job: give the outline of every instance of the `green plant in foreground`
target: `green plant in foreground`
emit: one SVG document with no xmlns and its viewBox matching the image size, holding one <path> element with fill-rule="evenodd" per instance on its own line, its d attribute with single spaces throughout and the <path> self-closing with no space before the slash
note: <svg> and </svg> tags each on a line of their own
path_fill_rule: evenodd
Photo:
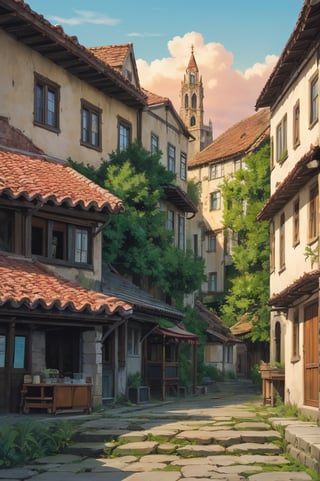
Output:
<svg viewBox="0 0 320 481">
<path fill-rule="evenodd" d="M 4 423 L 0 430 L 0 468 L 4 468 L 17 466 L 43 456 L 61 452 L 63 448 L 67 446 L 71 443 L 75 428 L 73 424 L 63 421 L 52 424 L 45 424 L 29 420 L 27 421 L 9 425 Z"/>
</svg>

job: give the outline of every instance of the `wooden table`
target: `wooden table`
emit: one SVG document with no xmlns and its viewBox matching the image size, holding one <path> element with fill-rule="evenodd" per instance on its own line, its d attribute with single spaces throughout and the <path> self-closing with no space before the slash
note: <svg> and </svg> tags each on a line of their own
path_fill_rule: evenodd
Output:
<svg viewBox="0 0 320 481">
<path fill-rule="evenodd" d="M 49 413 L 55 414 L 59 411 L 70 410 L 82 410 L 90 413 L 92 404 L 91 399 L 91 384 L 74 384 L 54 383 L 50 384 L 44 383 L 38 384 L 23 384 L 21 392 L 21 411 L 26 414 L 30 412 L 30 409 L 45 409 Z"/>
<path fill-rule="evenodd" d="M 280 396 L 281 400 L 284 401 L 284 390 L 285 376 L 284 369 L 270 369 L 268 370 L 260 370 L 262 382 L 262 393 L 263 401 L 264 405 L 270 404 L 268 405 L 274 406 L 275 403 L 276 393 Z"/>
</svg>

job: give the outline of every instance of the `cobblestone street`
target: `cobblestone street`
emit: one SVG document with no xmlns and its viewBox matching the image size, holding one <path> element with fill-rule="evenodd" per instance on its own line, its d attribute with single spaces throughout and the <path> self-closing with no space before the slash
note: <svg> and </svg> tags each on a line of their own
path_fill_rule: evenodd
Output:
<svg viewBox="0 0 320 481">
<path fill-rule="evenodd" d="M 68 480 L 105 481 L 202 481 L 210 479 L 229 481 L 304 481 L 318 479 L 307 472 L 306 468 L 300 467 L 287 457 L 283 428 L 281 434 L 277 426 L 293 425 L 296 430 L 300 428 L 312 435 L 315 440 L 320 440 L 319 429 L 315 423 L 269 417 L 262 407 L 259 396 L 250 394 L 234 394 L 230 392 L 178 400 L 173 402 L 142 405 L 105 410 L 103 414 L 76 418 L 82 421 L 74 444 L 66 450 L 64 454 L 38 459 L 31 465 L 14 469 L 0 470 L 0 481 L 9 480 L 56 481 L 61 478 Z M 317 453 L 314 458 L 303 459 L 311 467 L 316 468 Z"/>
</svg>

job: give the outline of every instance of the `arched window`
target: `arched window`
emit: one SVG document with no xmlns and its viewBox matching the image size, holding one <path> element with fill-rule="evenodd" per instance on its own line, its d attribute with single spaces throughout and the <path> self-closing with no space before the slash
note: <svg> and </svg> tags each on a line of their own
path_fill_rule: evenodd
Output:
<svg viewBox="0 0 320 481">
<path fill-rule="evenodd" d="M 192 72 L 191 71 L 189 76 L 190 82 L 190 84 L 195 84 L 195 74 Z"/>
<path fill-rule="evenodd" d="M 188 96 L 186 93 L 184 100 L 184 107 L 187 108 L 188 108 Z"/>
<path fill-rule="evenodd" d="M 193 109 L 197 108 L 197 98 L 196 94 L 193 94 L 192 97 L 191 102 L 192 104 L 192 108 L 195 108 Z"/>
<path fill-rule="evenodd" d="M 281 327 L 280 322 L 276 322 L 275 329 L 275 361 L 277 362 L 281 362 Z"/>
<path fill-rule="evenodd" d="M 196 121 L 194 116 L 192 116 L 190 120 L 190 126 L 195 126 L 196 125 Z"/>
</svg>

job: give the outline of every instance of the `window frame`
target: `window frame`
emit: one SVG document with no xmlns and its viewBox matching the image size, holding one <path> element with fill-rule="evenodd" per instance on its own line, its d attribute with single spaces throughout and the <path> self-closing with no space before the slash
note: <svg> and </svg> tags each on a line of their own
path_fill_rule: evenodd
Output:
<svg viewBox="0 0 320 481">
<path fill-rule="evenodd" d="M 167 151 L 167 163 L 168 171 L 175 173 L 176 173 L 176 148 L 173 144 L 169 143 L 168 142 Z"/>
<path fill-rule="evenodd" d="M 178 217 L 178 248 L 184 251 L 186 246 L 186 240 L 185 221 L 185 216 L 179 214 Z"/>
<path fill-rule="evenodd" d="M 300 144 L 300 103 L 299 98 L 293 108 L 293 146 L 295 150 Z"/>
<path fill-rule="evenodd" d="M 219 162 L 217 163 L 213 163 L 209 165 L 209 179 L 212 180 L 223 177 L 224 175 L 224 164 L 223 162 Z"/>
<path fill-rule="evenodd" d="M 317 123 L 319 116 L 319 85 L 318 78 L 319 80 L 318 73 L 311 78 L 310 83 L 310 102 L 309 107 L 310 111 L 309 118 L 309 127 L 311 128 Z M 316 84 L 316 90 L 313 89 Z"/>
<path fill-rule="evenodd" d="M 286 113 L 278 124 L 276 128 L 276 158 L 277 162 L 281 164 L 281 163 L 285 161 L 288 155 L 287 138 L 287 115 Z"/>
<path fill-rule="evenodd" d="M 216 252 L 217 236 L 215 233 L 208 233 L 207 238 L 208 238 L 207 247 L 207 252 Z"/>
<path fill-rule="evenodd" d="M 221 191 L 219 190 L 217 190 L 210 193 L 210 211 L 214 211 L 222 209 L 221 208 Z"/>
<path fill-rule="evenodd" d="M 60 86 L 56 83 L 49 79 L 34 71 L 34 104 L 33 123 L 34 125 L 56 133 L 60 133 Z M 54 108 L 55 120 L 53 125 L 49 121 L 49 94 L 50 90 L 54 95 Z M 41 105 L 39 105 L 39 99 L 37 93 L 38 85 L 43 89 L 41 100 Z M 41 110 L 41 114 L 39 117 L 39 108 Z"/>
<path fill-rule="evenodd" d="M 151 131 L 150 140 L 150 150 L 151 154 L 156 154 L 159 150 L 159 136 L 152 132 Z"/>
<path fill-rule="evenodd" d="M 293 314 L 292 327 L 292 350 L 291 361 L 292 363 L 297 362 L 300 360 L 300 331 L 299 314 L 299 310 L 297 309 L 296 308 Z"/>
<path fill-rule="evenodd" d="M 31 253 L 32 257 L 41 259 L 46 262 L 51 262 L 56 264 L 71 265 L 80 268 L 80 267 L 91 268 L 93 260 L 93 250 L 92 233 L 91 228 L 86 225 L 75 224 L 37 217 L 33 217 L 31 228 L 35 227 L 42 229 L 43 233 L 42 246 L 42 253 L 35 253 L 32 247 L 32 241 L 33 235 L 31 235 Z M 76 260 L 77 252 L 77 248 L 76 244 L 77 240 L 77 232 L 87 233 L 86 249 L 85 251 L 83 244 L 81 248 L 81 255 L 82 257 L 86 251 L 87 262 Z M 60 254 L 58 258 L 53 251 L 54 246 L 53 241 L 53 236 L 54 230 L 58 234 L 60 234 L 57 239 Z"/>
<path fill-rule="evenodd" d="M 308 244 L 312 243 L 318 239 L 319 227 L 318 225 L 319 221 L 319 215 L 318 211 L 319 207 L 319 195 L 318 184 L 316 183 L 311 186 L 309 190 L 308 216 Z"/>
<path fill-rule="evenodd" d="M 208 292 L 217 292 L 217 272 L 213 271 L 215 272 L 209 272 L 208 275 Z M 215 286 L 214 287 L 214 288 L 211 287 Z"/>
<path fill-rule="evenodd" d="M 166 221 L 166 229 L 174 234 L 175 228 L 175 214 L 173 210 L 169 209 L 167 210 Z"/>
<path fill-rule="evenodd" d="M 274 272 L 275 270 L 275 226 L 274 221 L 271 221 L 269 226 L 270 246 L 270 273 Z"/>
<path fill-rule="evenodd" d="M 88 148 L 93 149 L 98 151 L 102 151 L 102 138 L 101 134 L 102 126 L 102 109 L 92 104 L 85 99 L 81 99 L 81 107 L 80 111 L 81 119 L 81 125 L 80 144 Z M 84 119 L 83 115 L 84 111 L 88 112 L 88 130 L 87 128 L 88 136 L 88 141 L 84 137 Z M 93 142 L 93 118 L 94 114 L 97 118 L 97 123 L 98 127 L 96 133 L 98 142 Z"/>
<path fill-rule="evenodd" d="M 184 181 L 188 180 L 187 179 L 187 155 L 185 152 L 181 152 L 180 155 L 180 179 Z"/>
<path fill-rule="evenodd" d="M 128 325 L 127 332 L 127 352 L 128 356 L 135 357 L 139 357 L 140 355 L 141 350 L 140 333 L 140 329 L 136 326 L 132 326 Z"/>
<path fill-rule="evenodd" d="M 130 144 L 131 146 L 132 138 L 132 124 L 126 120 L 122 118 L 118 117 L 118 134 L 117 138 L 118 146 L 118 151 L 121 152 L 121 151 L 126 149 Z M 122 131 L 126 133 L 126 136 L 121 133 Z M 123 142 L 123 139 L 126 139 L 126 143 Z"/>
<path fill-rule="evenodd" d="M 293 211 L 292 215 L 293 229 L 293 247 L 297 246 L 300 242 L 300 204 L 299 197 L 293 201 Z"/>
<path fill-rule="evenodd" d="M 279 237 L 279 272 L 283 271 L 286 267 L 285 250 L 285 214 L 283 211 L 280 215 Z"/>
</svg>

